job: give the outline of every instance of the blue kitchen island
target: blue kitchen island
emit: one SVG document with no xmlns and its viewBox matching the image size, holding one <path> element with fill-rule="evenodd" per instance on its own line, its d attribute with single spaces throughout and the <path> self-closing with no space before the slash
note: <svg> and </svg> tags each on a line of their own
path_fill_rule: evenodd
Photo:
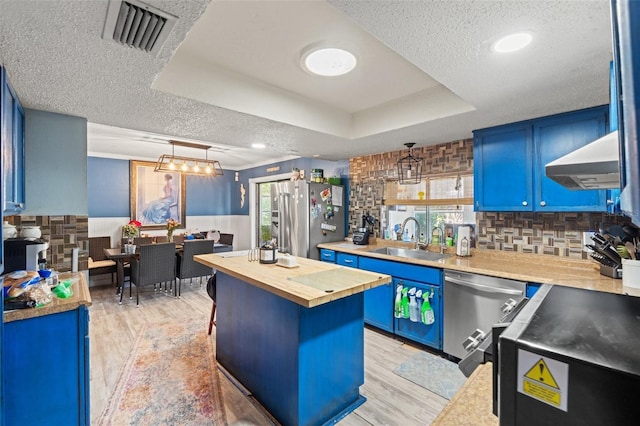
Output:
<svg viewBox="0 0 640 426">
<path fill-rule="evenodd" d="M 217 270 L 217 296 L 216 357 L 220 366 L 244 387 L 283 425 L 318 425 L 335 423 L 365 401 L 358 389 L 364 382 L 364 314 L 363 291 L 390 282 L 391 276 L 353 269 L 303 258 L 296 258 L 299 267 L 289 268 L 249 261 L 246 255 L 224 257 L 214 254 L 194 256 L 197 261 Z"/>
</svg>

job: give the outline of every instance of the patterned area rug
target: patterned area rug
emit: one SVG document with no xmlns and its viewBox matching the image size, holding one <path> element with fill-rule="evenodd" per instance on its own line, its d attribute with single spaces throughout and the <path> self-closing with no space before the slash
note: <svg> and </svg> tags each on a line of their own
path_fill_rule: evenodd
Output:
<svg viewBox="0 0 640 426">
<path fill-rule="evenodd" d="M 101 425 L 227 425 L 217 368 L 213 350 L 213 342 L 206 333 L 205 322 L 199 319 L 160 325 L 147 325 L 143 327 L 117 382 L 116 387 L 99 421 Z"/>
<path fill-rule="evenodd" d="M 409 358 L 409 359 L 393 370 L 394 373 L 427 389 L 447 399 L 451 399 L 467 379 L 458 368 L 457 364 L 435 355 L 425 352 L 417 352 Z"/>
</svg>

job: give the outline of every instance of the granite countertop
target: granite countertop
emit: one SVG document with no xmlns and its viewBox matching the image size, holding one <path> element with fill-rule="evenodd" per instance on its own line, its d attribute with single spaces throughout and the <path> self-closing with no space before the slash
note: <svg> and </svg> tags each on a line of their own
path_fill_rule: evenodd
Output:
<svg viewBox="0 0 640 426">
<path fill-rule="evenodd" d="M 63 281 L 68 279 L 72 279 L 72 286 L 73 294 L 70 298 L 62 299 L 58 298 L 54 295 L 52 302 L 41 307 L 37 308 L 31 308 L 8 311 L 4 311 L 4 323 L 20 320 L 35 318 L 43 316 L 77 309 L 80 305 L 91 306 L 92 302 L 88 286 L 83 273 L 64 272 L 59 274 L 59 281 Z"/>
<path fill-rule="evenodd" d="M 413 248 L 415 244 L 383 240 L 378 240 L 366 246 L 360 246 L 347 242 L 327 243 L 319 244 L 318 247 L 352 254 L 446 269 L 487 275 L 535 283 L 564 285 L 581 288 L 623 294 L 622 280 L 607 277 L 599 274 L 599 264 L 594 261 L 589 260 L 562 258 L 557 256 L 490 251 L 473 249 L 471 257 L 459 257 L 455 255 L 455 250 L 448 248 L 449 257 L 434 261 L 407 258 L 369 252 L 373 250 L 391 246 Z"/>
<path fill-rule="evenodd" d="M 487 363 L 478 366 L 473 373 L 431 424 L 433 426 L 496 426 L 499 424 L 498 417 L 492 414 L 492 363 Z"/>
<path fill-rule="evenodd" d="M 339 266 L 334 264 L 299 257 L 295 258 L 298 266 L 293 268 L 282 267 L 276 264 L 263 264 L 257 261 L 249 261 L 247 256 L 233 256 L 213 254 L 194 255 L 196 261 L 263 289 L 298 304 L 309 308 L 358 293 L 391 281 L 391 277 L 388 275 Z"/>
</svg>

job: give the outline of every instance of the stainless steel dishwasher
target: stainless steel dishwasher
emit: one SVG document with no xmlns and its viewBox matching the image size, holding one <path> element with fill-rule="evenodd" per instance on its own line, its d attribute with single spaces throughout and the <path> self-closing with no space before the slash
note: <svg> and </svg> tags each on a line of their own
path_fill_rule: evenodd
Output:
<svg viewBox="0 0 640 426">
<path fill-rule="evenodd" d="M 444 337 L 443 346 L 444 352 L 462 359 L 468 354 L 462 344 L 478 329 L 486 333 L 490 332 L 492 326 L 521 300 L 526 296 L 526 283 L 518 281 L 475 274 L 446 270 L 445 275 L 443 304 L 444 316 L 443 333 Z"/>
</svg>

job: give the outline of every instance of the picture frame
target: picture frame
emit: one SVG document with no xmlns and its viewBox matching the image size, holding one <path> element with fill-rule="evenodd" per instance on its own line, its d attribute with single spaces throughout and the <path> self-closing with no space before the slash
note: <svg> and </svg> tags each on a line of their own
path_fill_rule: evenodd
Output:
<svg viewBox="0 0 640 426">
<path fill-rule="evenodd" d="M 178 172 L 155 172 L 155 162 L 130 160 L 130 209 L 132 220 L 136 220 L 142 223 L 141 230 L 166 229 L 166 222 L 170 217 L 180 224 L 177 228 L 185 228 L 186 224 L 186 176 Z"/>
</svg>

